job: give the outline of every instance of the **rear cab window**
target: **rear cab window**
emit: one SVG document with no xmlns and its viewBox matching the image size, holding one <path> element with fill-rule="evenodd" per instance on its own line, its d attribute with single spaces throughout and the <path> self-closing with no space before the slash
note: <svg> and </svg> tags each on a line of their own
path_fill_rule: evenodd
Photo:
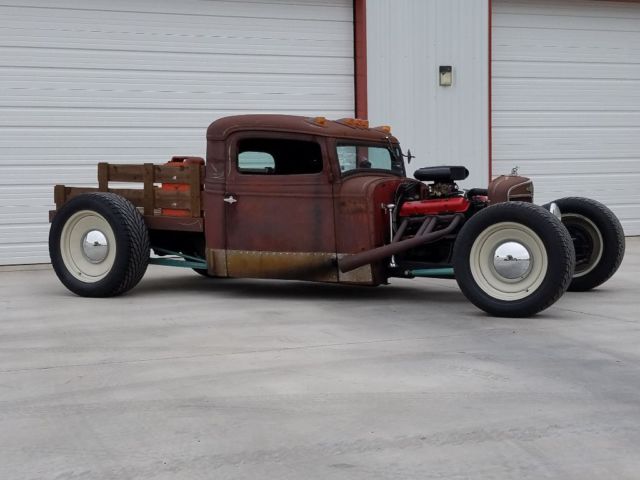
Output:
<svg viewBox="0 0 640 480">
<path fill-rule="evenodd" d="M 319 144 L 312 141 L 265 138 L 249 138 L 239 140 L 238 144 L 237 167 L 240 174 L 267 175 L 293 175 L 316 174 L 322 172 L 323 168 L 322 150 Z"/>
</svg>

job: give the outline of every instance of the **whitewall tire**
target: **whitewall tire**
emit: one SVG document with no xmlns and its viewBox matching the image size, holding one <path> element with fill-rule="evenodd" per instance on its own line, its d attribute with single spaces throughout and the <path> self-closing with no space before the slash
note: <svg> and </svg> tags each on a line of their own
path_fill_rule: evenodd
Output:
<svg viewBox="0 0 640 480">
<path fill-rule="evenodd" d="M 49 238 L 49 249 L 53 267 L 59 279 L 71 291 L 82 296 L 101 297 L 118 295 L 131 289 L 140 281 L 147 268 L 150 250 L 148 230 L 141 214 L 131 202 L 113 193 L 101 193 L 95 192 L 80 195 L 71 199 L 57 211 L 52 223 Z"/>
<path fill-rule="evenodd" d="M 559 220 L 542 207 L 522 202 L 507 202 L 488 207 L 469 219 L 458 234 L 454 248 L 453 261 L 456 280 L 466 297 L 478 307 L 493 315 L 516 317 L 530 316 L 549 307 L 565 292 L 573 275 L 574 261 L 573 247 L 568 233 Z"/>
<path fill-rule="evenodd" d="M 608 280 L 618 269 L 624 257 L 625 249 L 625 238 L 623 228 L 615 214 L 607 207 L 596 200 L 580 197 L 567 197 L 555 201 L 561 212 L 562 222 L 568 231 L 572 240 L 576 256 L 576 266 L 574 275 L 568 290 L 577 291 L 585 291 L 595 288 Z"/>
</svg>

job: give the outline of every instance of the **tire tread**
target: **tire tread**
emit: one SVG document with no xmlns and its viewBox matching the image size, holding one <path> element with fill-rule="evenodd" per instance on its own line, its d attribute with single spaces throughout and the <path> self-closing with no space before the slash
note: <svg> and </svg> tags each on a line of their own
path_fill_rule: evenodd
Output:
<svg viewBox="0 0 640 480">
<path fill-rule="evenodd" d="M 537 302 L 524 301 L 504 302 L 497 301 L 489 302 L 483 299 L 484 294 L 475 293 L 466 280 L 459 277 L 457 268 L 456 278 L 463 292 L 476 306 L 496 316 L 520 317 L 528 317 L 546 309 L 556 302 L 566 291 L 573 276 L 575 261 L 575 254 L 572 240 L 567 230 L 558 219 L 545 209 L 537 205 L 525 202 L 505 202 L 488 207 L 477 214 L 466 223 L 460 233 L 454 249 L 454 263 L 461 266 L 469 260 L 462 256 L 461 247 L 458 241 L 462 238 L 463 242 L 472 241 L 468 233 L 478 224 L 501 211 L 501 215 L 507 221 L 514 217 L 522 217 L 535 218 L 538 223 L 538 227 L 549 231 L 552 238 L 558 239 L 562 258 L 558 259 L 562 266 L 562 270 L 554 275 L 547 275 L 544 284 L 539 288 L 554 294 L 544 296 Z"/>
<path fill-rule="evenodd" d="M 553 201 L 560 207 L 561 213 L 563 210 L 563 205 L 587 205 L 592 209 L 598 212 L 605 219 L 606 225 L 613 235 L 612 241 L 605 245 L 605 251 L 601 262 L 606 261 L 608 265 L 604 271 L 592 272 L 583 277 L 578 277 L 571 282 L 568 289 L 571 291 L 586 291 L 594 288 L 609 280 L 618 269 L 621 264 L 624 257 L 626 247 L 624 230 L 620 222 L 614 213 L 607 207 L 601 203 L 593 199 L 582 197 L 575 197 L 566 197 Z M 604 238 L 608 232 L 601 232 Z"/>
<path fill-rule="evenodd" d="M 137 285 L 145 273 L 148 265 L 150 253 L 150 243 L 147 227 L 141 214 L 131 202 L 123 197 L 109 192 L 90 192 L 73 198 L 62 207 L 54 218 L 50 236 L 49 246 L 50 254 L 56 273 L 65 286 L 78 295 L 92 297 L 108 297 L 120 295 Z M 53 238 L 60 229 L 58 222 L 62 213 L 70 209 L 82 209 L 85 202 L 92 203 L 94 200 L 101 204 L 117 221 L 118 234 L 126 236 L 126 243 L 128 250 L 125 254 L 127 260 L 121 270 L 116 272 L 117 278 L 91 286 L 81 285 L 70 279 L 62 262 L 59 258 L 59 238 Z"/>
</svg>

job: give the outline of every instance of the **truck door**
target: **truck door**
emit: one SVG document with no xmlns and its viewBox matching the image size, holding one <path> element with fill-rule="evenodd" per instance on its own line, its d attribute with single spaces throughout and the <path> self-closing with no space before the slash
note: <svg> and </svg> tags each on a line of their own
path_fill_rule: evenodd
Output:
<svg viewBox="0 0 640 480">
<path fill-rule="evenodd" d="M 226 192 L 224 197 L 226 217 L 226 255 L 228 275 L 234 277 L 273 278 L 331 281 L 337 281 L 335 230 L 333 214 L 333 191 L 331 172 L 324 139 L 305 135 L 291 135 L 245 132 L 231 136 L 228 145 L 230 158 Z"/>
</svg>

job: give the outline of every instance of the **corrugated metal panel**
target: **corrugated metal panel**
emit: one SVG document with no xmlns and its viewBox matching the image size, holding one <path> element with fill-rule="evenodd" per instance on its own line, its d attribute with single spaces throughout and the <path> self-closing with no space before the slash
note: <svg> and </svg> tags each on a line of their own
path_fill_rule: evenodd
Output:
<svg viewBox="0 0 640 480">
<path fill-rule="evenodd" d="M 269 112 L 352 117 L 354 105 L 352 0 L 205 1 L 101 0 L 22 0 L 0 5 L 0 184 L 0 264 L 47 262 L 47 211 L 52 208 L 53 183 L 95 185 L 97 162 L 165 162 L 173 154 L 204 155 L 206 126 L 212 121 L 227 114 Z"/>
<path fill-rule="evenodd" d="M 640 3 L 581 0 L 557 2 L 548 0 L 493 0 L 493 165 L 495 174 L 506 172 L 518 164 L 521 173 L 534 179 L 537 201 L 543 202 L 571 194 L 593 197 L 609 205 L 621 219 L 627 234 L 640 234 L 640 194 L 637 187 L 640 177 L 640 36 Z"/>
<path fill-rule="evenodd" d="M 471 171 L 471 176 L 463 185 L 486 186 L 488 173 L 488 0 L 408 0 L 404 1 L 378 0 L 367 3 L 367 19 L 369 116 L 373 123 L 390 124 L 406 150 L 410 148 L 417 157 L 409 167 L 410 172 L 421 166 L 450 164 L 465 164 Z M 439 87 L 439 65 L 453 65 L 454 83 L 452 87 Z"/>
</svg>

